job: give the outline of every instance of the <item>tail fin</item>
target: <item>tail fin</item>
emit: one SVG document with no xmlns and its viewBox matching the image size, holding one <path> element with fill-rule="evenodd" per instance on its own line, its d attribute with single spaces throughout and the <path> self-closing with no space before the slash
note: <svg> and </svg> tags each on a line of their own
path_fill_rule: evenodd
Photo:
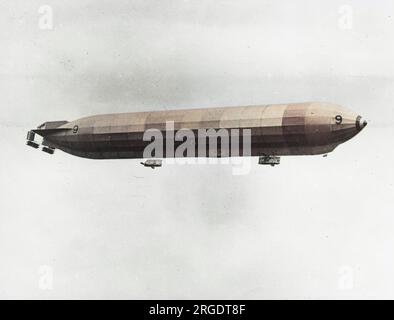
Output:
<svg viewBox="0 0 394 320">
<path fill-rule="evenodd" d="M 33 129 L 32 131 L 43 137 L 44 137 L 49 134 L 66 130 L 72 130 L 69 128 L 59 128 L 63 125 L 69 122 L 67 121 L 48 121 L 50 122 L 46 122 L 37 127 L 37 129 Z"/>
</svg>

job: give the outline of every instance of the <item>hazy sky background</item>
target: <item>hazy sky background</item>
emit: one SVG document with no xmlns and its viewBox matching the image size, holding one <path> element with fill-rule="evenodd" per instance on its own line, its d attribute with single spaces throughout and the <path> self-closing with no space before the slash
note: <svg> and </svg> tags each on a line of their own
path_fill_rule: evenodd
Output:
<svg viewBox="0 0 394 320">
<path fill-rule="evenodd" d="M 347 1 L 203 1 L 29 1 L 1 0 L 0 5 L 0 146 L 0 298 L 388 298 L 394 298 L 393 122 L 394 70 L 394 1 Z M 327 156 L 284 157 L 279 167 L 258 166 L 255 158 L 249 175 L 233 176 L 229 165 L 183 166 L 168 165 L 156 170 L 142 167 L 137 160 L 94 161 L 70 156 L 59 151 L 52 156 L 24 145 L 26 131 L 48 120 L 71 120 L 92 114 L 180 108 L 298 102 L 327 101 L 348 107 L 369 119 L 368 128 Z M 53 29 L 39 29 L 39 7 L 49 5 L 53 10 Z M 352 27 L 343 29 L 343 14 L 349 7 L 352 11 Z M 43 285 L 52 276 L 52 287 Z"/>
</svg>

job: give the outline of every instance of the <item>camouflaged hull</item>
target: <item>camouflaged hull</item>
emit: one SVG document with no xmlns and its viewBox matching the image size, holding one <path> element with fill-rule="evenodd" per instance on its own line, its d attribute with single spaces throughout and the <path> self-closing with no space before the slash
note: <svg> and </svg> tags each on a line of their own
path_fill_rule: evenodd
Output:
<svg viewBox="0 0 394 320">
<path fill-rule="evenodd" d="M 73 121 L 47 122 L 32 131 L 44 137 L 43 144 L 53 148 L 57 148 L 73 155 L 88 158 L 98 159 L 143 158 L 144 148 L 151 142 L 143 140 L 144 132 L 149 129 L 158 129 L 162 131 L 165 139 L 166 123 L 173 121 L 175 131 L 186 128 L 194 131 L 197 135 L 198 129 L 239 129 L 241 134 L 240 141 L 240 147 L 242 156 L 242 129 L 251 129 L 251 156 L 272 155 L 307 155 L 324 154 L 332 151 L 335 147 L 356 135 L 366 124 L 359 115 L 345 108 L 332 104 L 312 102 L 310 103 L 267 105 L 161 111 L 99 115 L 83 118 Z M 217 157 L 223 156 L 219 139 Z M 195 139 L 196 157 L 199 140 Z M 182 142 L 174 142 L 176 147 Z"/>
</svg>

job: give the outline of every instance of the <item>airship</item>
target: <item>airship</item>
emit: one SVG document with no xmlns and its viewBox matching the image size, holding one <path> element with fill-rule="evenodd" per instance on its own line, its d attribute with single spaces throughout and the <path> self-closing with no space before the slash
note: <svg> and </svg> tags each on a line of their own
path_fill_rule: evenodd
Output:
<svg viewBox="0 0 394 320">
<path fill-rule="evenodd" d="M 71 121 L 51 121 L 45 122 L 36 128 L 28 131 L 26 145 L 39 149 L 40 145 L 35 139 L 36 134 L 42 137 L 42 151 L 52 154 L 58 149 L 75 156 L 92 159 L 144 159 L 143 165 L 150 168 L 160 167 L 162 158 L 177 157 L 227 157 L 240 156 L 259 157 L 258 164 L 276 165 L 280 163 L 280 156 L 315 155 L 326 155 L 338 146 L 355 136 L 367 125 L 367 121 L 356 113 L 344 107 L 330 103 L 315 102 L 262 105 L 155 111 L 94 115 Z M 146 151 L 155 139 L 163 145 L 163 151 L 146 155 Z M 217 142 L 209 143 L 211 136 L 206 134 L 207 131 L 216 134 Z M 190 152 L 176 152 L 177 148 L 184 150 L 186 142 Z M 147 135 L 150 131 L 154 135 Z M 228 132 L 227 137 L 222 136 Z M 250 148 L 244 148 L 248 144 Z"/>
</svg>

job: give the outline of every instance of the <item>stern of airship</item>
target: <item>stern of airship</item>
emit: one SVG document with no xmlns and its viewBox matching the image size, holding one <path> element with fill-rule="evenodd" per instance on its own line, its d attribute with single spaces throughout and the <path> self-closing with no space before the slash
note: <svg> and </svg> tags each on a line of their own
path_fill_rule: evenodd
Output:
<svg viewBox="0 0 394 320">
<path fill-rule="evenodd" d="M 43 151 L 49 154 L 53 154 L 56 148 L 58 148 L 58 144 L 56 142 L 56 137 L 64 136 L 66 131 L 71 130 L 63 126 L 69 122 L 67 121 L 50 121 L 42 124 L 35 129 L 29 130 L 26 137 L 26 145 L 27 145 L 36 149 L 42 146 L 42 151 Z M 36 139 L 36 135 L 42 137 L 41 143 Z"/>
</svg>

